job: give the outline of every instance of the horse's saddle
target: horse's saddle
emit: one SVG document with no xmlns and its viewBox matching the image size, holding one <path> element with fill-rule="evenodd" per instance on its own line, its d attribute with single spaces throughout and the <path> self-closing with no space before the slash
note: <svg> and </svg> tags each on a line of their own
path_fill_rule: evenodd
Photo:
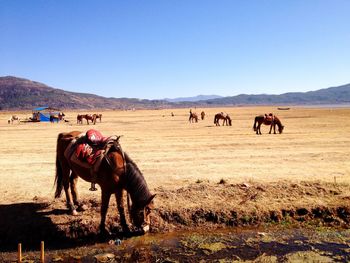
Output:
<svg viewBox="0 0 350 263">
<path fill-rule="evenodd" d="M 77 138 L 73 139 L 67 148 L 64 154 L 67 160 L 71 161 L 87 168 L 91 168 L 95 163 L 98 158 L 103 158 L 112 150 L 121 150 L 119 143 L 120 136 L 115 136 L 105 137 L 98 131 L 93 129 L 89 129 L 85 134 L 80 134 Z M 98 166 L 93 169 L 98 170 Z"/>
<path fill-rule="evenodd" d="M 268 114 L 270 115 L 265 114 L 265 119 L 268 121 L 272 122 L 274 119 L 274 117 L 272 113 Z"/>
</svg>

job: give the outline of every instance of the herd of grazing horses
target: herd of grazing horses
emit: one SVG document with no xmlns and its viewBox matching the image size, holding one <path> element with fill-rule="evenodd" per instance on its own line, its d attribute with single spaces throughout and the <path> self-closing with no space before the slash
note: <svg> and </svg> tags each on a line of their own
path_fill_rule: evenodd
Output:
<svg viewBox="0 0 350 263">
<path fill-rule="evenodd" d="M 256 133 L 256 134 L 261 135 L 261 126 L 262 124 L 271 126 L 270 127 L 269 135 L 270 134 L 271 134 L 273 128 L 274 134 L 276 134 L 276 125 L 278 128 L 278 132 L 282 134 L 284 127 L 281 122 L 279 118 L 271 113 L 268 114 L 256 116 L 254 120 L 253 129 Z M 220 112 L 214 115 L 214 123 L 216 126 L 220 126 L 219 120 L 223 120 L 222 125 L 225 126 L 232 126 L 232 122 L 231 118 L 228 114 L 223 112 Z M 190 110 L 189 122 L 198 122 L 198 114 Z M 205 114 L 203 110 L 201 113 L 202 120 L 204 120 L 204 118 Z"/>
<path fill-rule="evenodd" d="M 102 114 L 78 114 L 77 117 L 77 124 L 83 124 L 83 119 L 85 119 L 86 120 L 88 125 L 89 125 L 89 121 L 91 121 L 95 126 L 97 119 L 99 119 L 101 123 L 102 119 Z"/>
</svg>

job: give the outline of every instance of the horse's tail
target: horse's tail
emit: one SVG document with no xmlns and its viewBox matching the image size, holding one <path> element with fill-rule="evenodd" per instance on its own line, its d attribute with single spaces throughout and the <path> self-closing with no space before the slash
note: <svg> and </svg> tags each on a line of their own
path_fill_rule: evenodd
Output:
<svg viewBox="0 0 350 263">
<path fill-rule="evenodd" d="M 215 115 L 214 118 L 214 124 L 218 123 L 217 122 L 217 115 Z"/>
<path fill-rule="evenodd" d="M 55 198 L 59 198 L 63 189 L 63 177 L 62 168 L 59 159 L 59 151 L 58 153 L 59 148 L 59 144 L 60 140 L 63 135 L 61 132 L 58 136 L 57 142 L 56 153 L 56 173 L 55 177 L 54 186 L 56 185 Z"/>
<path fill-rule="evenodd" d="M 258 117 L 255 117 L 254 125 L 253 126 L 253 130 L 256 131 L 256 127 L 257 129 L 256 124 L 258 121 Z"/>
</svg>

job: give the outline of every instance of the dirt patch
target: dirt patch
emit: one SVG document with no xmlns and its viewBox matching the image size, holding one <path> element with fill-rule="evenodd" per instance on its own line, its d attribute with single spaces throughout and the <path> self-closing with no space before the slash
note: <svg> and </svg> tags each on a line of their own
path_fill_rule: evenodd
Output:
<svg viewBox="0 0 350 263">
<path fill-rule="evenodd" d="M 268 225 L 304 225 L 350 227 L 350 204 L 348 200 L 349 186 L 325 183 L 305 182 L 297 183 L 280 182 L 264 184 L 256 183 L 228 184 L 211 184 L 207 182 L 201 182 L 192 184 L 173 190 L 166 190 L 160 187 L 153 191 L 157 193 L 156 202 L 156 208 L 152 214 L 152 225 L 150 231 L 154 233 L 164 233 L 182 230 L 196 231 L 200 229 Z M 14 250 L 19 242 L 25 243 L 27 248 L 36 248 L 41 240 L 45 240 L 47 247 L 53 249 L 93 243 L 106 240 L 101 240 L 98 234 L 100 215 L 100 204 L 98 199 L 87 199 L 82 202 L 89 208 L 75 217 L 69 215 L 63 198 L 49 203 L 48 200 L 36 198 L 33 202 L 7 205 L 0 205 L 0 213 L 2 217 L 0 224 L 0 246 L 2 251 Z M 111 234 L 110 238 L 126 238 L 119 225 L 119 217 L 115 203 L 111 202 L 106 224 Z M 273 205 L 268 204 L 273 198 Z"/>
</svg>

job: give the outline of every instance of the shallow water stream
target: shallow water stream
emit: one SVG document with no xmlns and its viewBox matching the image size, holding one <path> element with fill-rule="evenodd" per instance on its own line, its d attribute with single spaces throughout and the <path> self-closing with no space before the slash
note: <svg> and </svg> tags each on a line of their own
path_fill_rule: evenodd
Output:
<svg viewBox="0 0 350 263">
<path fill-rule="evenodd" d="M 276 228 L 254 229 L 241 229 L 233 228 L 222 230 L 203 230 L 195 232 L 176 232 L 161 234 L 152 234 L 121 240 L 115 239 L 108 243 L 102 243 L 62 250 L 45 250 L 45 262 L 201 262 L 221 262 L 244 261 L 269 262 L 350 262 L 350 229 L 319 228 L 287 229 Z M 39 262 L 39 251 L 23 251 L 23 262 Z M 0 262 L 11 262 L 16 261 L 18 255 L 14 252 L 0 254 Z"/>
</svg>

